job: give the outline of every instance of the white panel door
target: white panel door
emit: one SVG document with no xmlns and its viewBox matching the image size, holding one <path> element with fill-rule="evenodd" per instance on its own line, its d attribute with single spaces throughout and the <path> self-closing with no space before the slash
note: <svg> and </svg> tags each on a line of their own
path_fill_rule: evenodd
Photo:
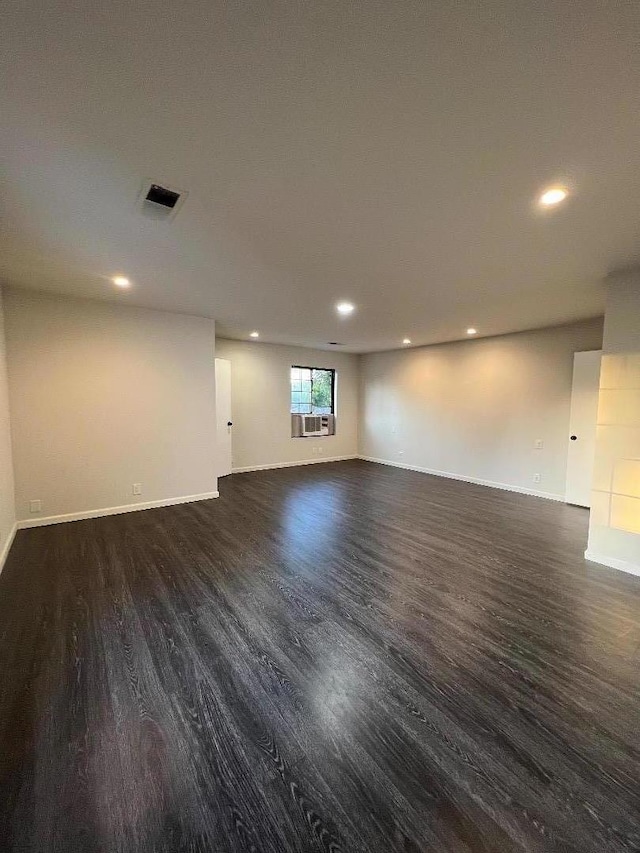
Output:
<svg viewBox="0 0 640 853">
<path fill-rule="evenodd" d="M 567 503 L 586 507 L 590 507 L 595 451 L 600 369 L 602 351 L 587 351 L 574 353 L 574 362 L 568 449 L 566 489 L 565 499 Z"/>
<path fill-rule="evenodd" d="M 216 407 L 216 423 L 217 427 L 216 442 L 217 465 L 218 471 L 217 476 L 221 477 L 231 474 L 232 468 L 232 423 L 231 400 L 231 364 L 228 359 L 215 358 Z"/>
</svg>

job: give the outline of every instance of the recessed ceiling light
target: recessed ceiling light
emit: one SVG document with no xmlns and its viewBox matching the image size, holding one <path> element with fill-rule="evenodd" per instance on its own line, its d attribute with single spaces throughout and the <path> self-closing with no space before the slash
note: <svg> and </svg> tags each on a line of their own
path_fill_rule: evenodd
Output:
<svg viewBox="0 0 640 853">
<path fill-rule="evenodd" d="M 408 338 L 404 338 L 402 342 L 404 345 L 408 345 L 411 344 L 411 340 Z"/>
<path fill-rule="evenodd" d="M 336 305 L 336 311 L 343 316 L 348 316 L 353 312 L 355 307 L 352 303 L 348 302 L 341 302 Z"/>
<path fill-rule="evenodd" d="M 115 285 L 121 288 L 126 288 L 130 286 L 130 282 L 129 279 L 123 276 L 115 276 L 112 280 Z"/>
<path fill-rule="evenodd" d="M 258 338 L 259 336 L 259 332 L 257 331 L 253 331 L 250 333 L 250 337 L 253 338 Z"/>
<path fill-rule="evenodd" d="M 558 187 L 551 187 L 544 191 L 539 198 L 539 204 L 544 207 L 549 207 L 554 206 L 565 200 L 569 192 L 565 188 L 557 186 Z"/>
<path fill-rule="evenodd" d="M 469 335 L 473 335 L 477 334 L 477 330 L 475 328 L 471 327 L 467 329 L 467 334 Z"/>
</svg>

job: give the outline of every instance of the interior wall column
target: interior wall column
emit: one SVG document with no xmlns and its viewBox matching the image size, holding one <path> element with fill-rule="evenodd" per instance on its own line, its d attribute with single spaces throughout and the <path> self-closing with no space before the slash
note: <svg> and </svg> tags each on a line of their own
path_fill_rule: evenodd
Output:
<svg viewBox="0 0 640 853">
<path fill-rule="evenodd" d="M 640 267 L 608 277 L 607 284 L 602 364 L 600 382 L 595 460 L 588 547 L 585 556 L 592 561 L 640 575 Z"/>
</svg>

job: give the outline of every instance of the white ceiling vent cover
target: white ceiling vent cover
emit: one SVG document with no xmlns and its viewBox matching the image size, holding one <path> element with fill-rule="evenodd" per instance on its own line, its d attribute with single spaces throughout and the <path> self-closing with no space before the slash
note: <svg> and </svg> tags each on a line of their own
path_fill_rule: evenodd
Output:
<svg viewBox="0 0 640 853">
<path fill-rule="evenodd" d="M 145 180 L 138 197 L 137 206 L 145 217 L 162 221 L 170 221 L 175 217 L 183 205 L 188 195 L 187 191 L 178 189 L 164 182 Z"/>
</svg>

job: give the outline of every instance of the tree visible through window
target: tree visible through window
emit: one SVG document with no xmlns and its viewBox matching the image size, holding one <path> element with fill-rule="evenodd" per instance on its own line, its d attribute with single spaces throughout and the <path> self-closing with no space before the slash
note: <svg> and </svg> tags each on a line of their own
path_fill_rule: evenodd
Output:
<svg viewBox="0 0 640 853">
<path fill-rule="evenodd" d="M 291 414 L 314 414 L 321 415 L 334 413 L 335 370 L 308 367 L 295 366 L 291 367 Z"/>
</svg>

